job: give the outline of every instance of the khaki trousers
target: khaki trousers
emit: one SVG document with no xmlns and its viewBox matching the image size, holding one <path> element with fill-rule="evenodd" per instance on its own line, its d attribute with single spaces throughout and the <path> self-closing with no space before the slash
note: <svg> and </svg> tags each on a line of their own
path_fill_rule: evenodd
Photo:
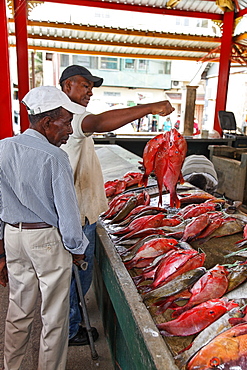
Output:
<svg viewBox="0 0 247 370">
<path fill-rule="evenodd" d="M 5 370 L 16 370 L 20 369 L 29 338 L 39 291 L 41 295 L 41 309 L 42 329 L 40 339 L 38 370 L 63 370 L 66 366 L 68 343 L 69 299 L 72 265 L 72 256 L 63 246 L 59 232 L 55 227 L 31 230 L 19 229 L 6 224 L 5 229 L 5 244 L 9 281 L 9 304 L 6 321 L 5 332 L 4 363 Z"/>
</svg>

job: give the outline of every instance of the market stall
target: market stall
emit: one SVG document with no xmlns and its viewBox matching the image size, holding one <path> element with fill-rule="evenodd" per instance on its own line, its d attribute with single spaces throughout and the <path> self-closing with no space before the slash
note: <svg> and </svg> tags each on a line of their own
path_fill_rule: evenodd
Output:
<svg viewBox="0 0 247 370">
<path fill-rule="evenodd" d="M 162 322 L 170 320 L 170 313 L 158 314 L 150 299 L 143 299 L 132 279 L 138 272 L 134 269 L 128 271 L 124 265 L 113 237 L 109 233 L 109 229 L 106 223 L 102 220 L 98 222 L 97 231 L 97 240 L 95 280 L 96 293 L 112 355 L 116 368 L 129 369 L 148 369 L 177 370 L 183 368 L 175 363 L 175 358 L 181 350 L 190 345 L 195 335 L 167 337 L 162 337 L 156 325 Z M 237 213 L 237 221 L 230 226 L 235 228 L 234 232 L 230 231 L 224 231 L 226 236 L 210 239 L 202 243 L 199 239 L 190 243 L 195 250 L 201 249 L 206 256 L 203 266 L 208 270 L 218 264 L 231 265 L 237 260 L 244 261 L 244 256 L 226 256 L 237 250 L 235 242 L 242 238 L 243 226 L 247 220 L 244 213 L 234 210 L 234 217 Z M 105 181 L 119 178 L 129 171 L 138 171 L 140 158 L 115 145 L 98 146 L 96 151 L 101 162 Z M 157 188 L 152 180 L 148 189 L 153 204 L 158 202 Z M 185 194 L 191 194 L 194 190 L 197 194 L 199 189 L 192 189 L 189 183 L 178 187 L 178 193 Z M 163 199 L 166 205 L 168 195 L 164 194 Z"/>
</svg>

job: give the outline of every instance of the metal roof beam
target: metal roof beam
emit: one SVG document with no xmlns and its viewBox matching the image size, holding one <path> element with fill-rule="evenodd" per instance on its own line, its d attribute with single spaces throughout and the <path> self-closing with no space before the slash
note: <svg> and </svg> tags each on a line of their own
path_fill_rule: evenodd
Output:
<svg viewBox="0 0 247 370">
<path fill-rule="evenodd" d="M 222 14 L 209 13 L 205 12 L 191 11 L 187 11 L 176 9 L 168 9 L 163 7 L 147 6 L 142 6 L 131 4 L 126 4 L 109 1 L 87 0 L 47 0 L 47 2 L 57 3 L 62 4 L 66 4 L 82 6 L 103 8 L 136 12 L 148 13 L 153 14 L 160 14 L 184 17 L 200 18 L 218 20 L 222 20 L 224 15 Z"/>
<path fill-rule="evenodd" d="M 134 43 L 126 42 L 120 42 L 104 40 L 80 39 L 69 37 L 48 36 L 44 35 L 41 36 L 37 34 L 36 35 L 28 34 L 28 39 L 39 40 L 53 41 L 70 43 L 79 44 L 100 45 L 105 46 L 109 46 L 128 47 L 142 49 L 153 49 L 162 50 L 177 51 L 192 52 L 209 53 L 211 49 L 203 47 L 192 47 L 174 46 L 154 44 L 140 43 L 132 42 Z M 10 33 L 9 36 L 15 36 L 15 33 Z"/>
<path fill-rule="evenodd" d="M 152 59 L 159 60 L 180 60 L 199 61 L 199 57 L 179 56 L 168 56 L 144 54 L 138 54 L 128 53 L 97 51 L 83 50 L 64 48 L 59 48 L 43 46 L 38 46 L 28 45 L 28 49 L 30 50 L 37 51 L 37 50 L 42 51 L 48 51 L 61 53 L 80 54 L 86 55 L 103 56 L 110 56 L 114 57 L 114 56 L 122 58 Z M 16 45 L 10 43 L 9 47 L 15 47 Z"/>
<path fill-rule="evenodd" d="M 212 42 L 216 42 L 220 43 L 222 38 L 218 37 L 203 36 L 180 34 L 175 34 L 163 32 L 144 31 L 140 31 L 132 29 L 126 29 L 128 28 L 123 29 L 108 27 L 95 26 L 89 25 L 73 24 L 52 22 L 48 22 L 33 20 L 28 20 L 28 26 L 46 27 L 50 28 L 67 29 L 82 31 L 89 32 L 93 32 L 115 34 L 128 35 L 132 36 L 147 37 L 155 38 L 174 39 L 182 40 L 187 41 Z M 9 22 L 14 21 L 10 19 Z"/>
</svg>

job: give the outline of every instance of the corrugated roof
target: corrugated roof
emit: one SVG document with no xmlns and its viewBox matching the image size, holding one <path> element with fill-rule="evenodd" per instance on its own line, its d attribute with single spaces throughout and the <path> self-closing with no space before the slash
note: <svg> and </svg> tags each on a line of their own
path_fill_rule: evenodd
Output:
<svg viewBox="0 0 247 370">
<path fill-rule="evenodd" d="M 46 3 L 36 7 L 35 12 L 30 12 L 28 20 L 28 47 L 35 50 L 52 50 L 64 53 L 79 53 L 95 55 L 111 55 L 121 57 L 131 57 L 161 59 L 182 59 L 199 61 L 208 57 L 216 61 L 219 57 L 219 50 L 221 39 L 220 23 L 212 23 L 210 28 L 203 27 L 201 15 L 207 13 L 223 16 L 223 10 L 217 5 L 216 1 L 192 0 L 136 0 L 84 1 L 74 0 L 73 4 L 79 2 L 84 5 L 90 3 L 94 7 L 76 6 L 68 7 L 68 5 Z M 246 57 L 245 52 L 247 45 L 247 19 L 245 15 L 236 26 L 236 42 L 239 46 L 239 53 Z M 184 14 L 197 15 L 194 20 L 194 26 L 186 26 L 186 18 L 178 18 L 165 13 L 170 10 L 179 12 L 174 14 Z M 228 0 L 228 3 L 234 5 L 236 12 L 240 12 L 247 8 L 247 0 L 232 1 Z M 9 39 L 10 45 L 15 46 L 15 35 L 14 22 L 10 19 L 9 26 Z M 41 12 L 43 7 L 51 6 L 64 11 Z M 33 13 L 42 17 L 37 20 L 31 20 Z M 129 10 L 139 7 L 143 11 L 135 13 Z M 144 13 L 145 9 L 150 11 L 151 7 L 155 14 Z M 86 23 L 75 23 L 80 19 Z M 96 5 L 105 7 L 96 9 Z M 110 3 L 113 9 L 108 9 Z M 119 10 L 125 8 L 127 12 Z M 165 12 L 159 14 L 157 10 Z M 233 60 L 239 63 L 239 60 Z"/>
</svg>

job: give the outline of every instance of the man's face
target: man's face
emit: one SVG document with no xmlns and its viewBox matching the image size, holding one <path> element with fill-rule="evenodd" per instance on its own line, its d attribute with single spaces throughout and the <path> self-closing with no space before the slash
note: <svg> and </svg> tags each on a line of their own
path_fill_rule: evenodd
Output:
<svg viewBox="0 0 247 370">
<path fill-rule="evenodd" d="M 55 120 L 50 120 L 47 124 L 45 130 L 45 135 L 49 142 L 54 145 L 58 147 L 59 147 L 63 144 L 67 144 L 66 143 L 69 137 L 73 132 L 72 125 L 71 127 L 71 122 L 73 118 L 73 114 L 69 112 L 63 108 L 61 108 L 61 113 L 60 117 Z"/>
<path fill-rule="evenodd" d="M 92 90 L 93 86 L 94 85 L 92 81 L 90 81 L 83 77 L 78 75 L 79 76 L 75 76 L 72 80 L 68 80 L 67 82 L 68 84 L 65 92 L 69 97 L 72 101 L 85 107 L 87 107 L 91 97 L 93 94 Z"/>
</svg>

